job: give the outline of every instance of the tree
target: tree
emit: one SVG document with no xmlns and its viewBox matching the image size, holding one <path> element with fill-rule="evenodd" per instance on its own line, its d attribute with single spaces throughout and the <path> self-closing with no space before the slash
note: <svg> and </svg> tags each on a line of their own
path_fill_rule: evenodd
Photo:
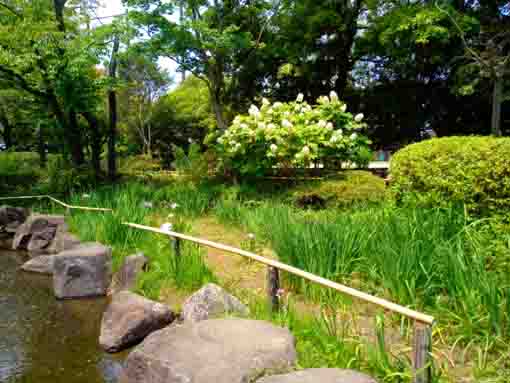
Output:
<svg viewBox="0 0 510 383">
<path fill-rule="evenodd" d="M 322 94 L 327 94 L 331 90 L 335 90 L 342 98 L 349 83 L 350 73 L 356 61 L 353 55 L 353 49 L 359 29 L 360 19 L 366 8 L 367 0 L 331 1 L 297 0 L 285 0 L 277 17 L 276 24 L 281 31 L 277 37 L 277 44 L 282 47 L 281 54 L 286 57 L 286 62 L 280 69 L 280 80 L 285 79 L 291 83 L 296 81 L 295 90 L 287 96 L 292 99 L 299 90 L 312 99 L 316 99 Z M 285 91 L 286 86 L 280 87 Z"/>
<path fill-rule="evenodd" d="M 135 140 L 141 142 L 143 153 L 152 156 L 154 130 L 152 126 L 152 117 L 155 103 L 166 91 L 171 81 L 169 75 L 166 71 L 162 71 L 154 61 L 149 58 L 134 51 L 129 51 L 120 59 L 119 77 L 123 84 L 122 88 L 119 95 L 119 107 L 121 111 L 121 115 L 120 119 L 122 123 L 126 124 L 129 130 L 135 133 Z"/>
<path fill-rule="evenodd" d="M 95 67 L 98 63 L 105 46 L 103 36 L 92 33 L 81 33 L 80 28 L 80 20 L 74 8 L 66 8 L 67 0 L 40 0 L 32 2 L 14 0 L 0 3 L 0 82 L 6 86 L 28 95 L 56 121 L 57 128 L 62 131 L 74 165 L 79 166 L 85 163 L 83 135 L 81 130 L 80 115 L 94 113 L 97 105 L 97 93 L 101 84 L 96 75 Z"/>
<path fill-rule="evenodd" d="M 474 66 L 478 71 L 480 76 L 489 80 L 492 86 L 492 104 L 491 131 L 494 136 L 502 136 L 501 121 L 501 111 L 504 98 L 504 87 L 505 79 L 510 73 L 510 32 L 508 29 L 510 22 L 502 19 L 502 12 L 496 1 L 494 2 L 481 1 L 481 26 L 478 38 L 469 40 L 462 28 L 450 14 L 447 10 L 437 7 L 440 11 L 448 15 L 462 37 L 462 41 L 465 49 L 466 55 L 470 62 L 464 69 L 469 72 L 470 67 Z M 471 81 L 463 87 L 463 93 L 472 93 L 475 81 Z"/>
<path fill-rule="evenodd" d="M 209 101 L 209 90 L 203 81 L 191 75 L 186 78 L 184 82 L 175 89 L 158 99 L 153 108 L 150 122 L 152 129 L 154 139 L 153 144 L 156 149 L 168 164 L 171 162 L 173 153 L 172 146 L 188 147 L 191 141 L 201 143 L 204 139 L 207 133 L 213 130 L 216 125 L 214 113 L 212 112 L 211 105 Z"/>
<path fill-rule="evenodd" d="M 267 27 L 267 19 L 275 13 L 270 2 L 261 0 L 246 2 L 238 0 L 234 1 L 176 0 L 166 2 L 141 0 L 124 0 L 133 10 L 129 14 L 134 21 L 148 31 L 148 39 L 144 43 L 146 50 L 152 54 L 168 57 L 179 64 L 179 70 L 189 72 L 205 82 L 210 94 L 210 100 L 218 128 L 224 130 L 227 126 L 224 107 L 228 77 L 241 70 L 244 64 L 251 58 L 252 52 L 262 46 L 264 33 Z M 172 21 L 171 15 L 182 7 L 183 15 L 181 23 Z M 254 23 L 259 27 L 255 34 L 252 27 Z M 247 26 L 246 20 L 250 20 Z"/>
</svg>

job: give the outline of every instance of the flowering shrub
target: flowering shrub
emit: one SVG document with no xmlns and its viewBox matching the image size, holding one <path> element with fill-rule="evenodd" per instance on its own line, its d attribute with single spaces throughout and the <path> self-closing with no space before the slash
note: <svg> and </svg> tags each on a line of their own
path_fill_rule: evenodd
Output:
<svg viewBox="0 0 510 383">
<path fill-rule="evenodd" d="M 366 125 L 361 114 L 354 116 L 348 112 L 346 104 L 339 100 L 335 92 L 331 92 L 329 97 L 323 96 L 318 99 L 316 107 L 303 101 L 303 95 L 299 94 L 296 101 L 288 103 L 277 102 L 273 104 L 263 98 L 261 108 L 251 105 L 248 115 L 237 116 L 231 126 L 216 139 L 216 147 L 220 159 L 227 168 L 231 168 L 242 174 L 255 175 L 263 175 L 268 169 L 277 168 L 290 169 L 308 166 L 311 162 L 319 162 L 325 165 L 347 161 L 363 164 L 368 162 L 371 155 L 368 138 L 362 133 Z"/>
</svg>

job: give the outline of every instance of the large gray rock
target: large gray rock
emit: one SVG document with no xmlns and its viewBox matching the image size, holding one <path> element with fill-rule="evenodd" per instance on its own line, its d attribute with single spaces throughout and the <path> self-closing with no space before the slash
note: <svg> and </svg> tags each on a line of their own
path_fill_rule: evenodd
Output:
<svg viewBox="0 0 510 383">
<path fill-rule="evenodd" d="M 55 255 L 42 255 L 31 259 L 22 265 L 21 269 L 28 272 L 32 272 L 51 275 L 53 274 L 53 270 Z"/>
<path fill-rule="evenodd" d="M 117 352 L 139 343 L 148 335 L 153 332 L 161 329 L 174 321 L 175 317 L 174 313 L 165 305 L 147 299 L 143 297 L 128 291 L 121 291 L 113 296 L 110 304 L 104 314 L 102 320 L 99 342 L 105 351 L 110 352 Z"/>
<path fill-rule="evenodd" d="M 126 290 L 130 290 L 136 287 L 136 283 L 138 275 L 147 267 L 148 263 L 148 259 L 141 253 L 128 256 L 124 259 L 120 268 L 115 274 L 113 279 L 112 288 L 113 293 L 120 291 Z"/>
<path fill-rule="evenodd" d="M 288 371 L 296 362 L 295 340 L 287 329 L 277 327 L 267 322 L 242 319 L 216 319 L 181 325 L 171 326 L 151 334 L 131 352 L 126 361 L 119 383 L 247 383 L 266 371 L 279 372 Z"/>
<path fill-rule="evenodd" d="M 12 245 L 14 250 L 27 250 L 36 253 L 43 253 L 46 248 L 50 245 L 56 234 L 58 226 L 64 226 L 66 231 L 65 216 L 36 215 L 31 215 L 16 231 Z"/>
<path fill-rule="evenodd" d="M 52 241 L 49 245 L 45 250 L 47 254 L 57 254 L 67 250 L 69 250 L 81 244 L 79 238 L 72 234 L 67 231 L 67 225 L 59 225 Z"/>
<path fill-rule="evenodd" d="M 109 286 L 111 282 L 112 273 L 111 268 L 112 257 L 110 248 L 97 243 L 85 243 L 74 248 L 63 252 L 55 256 L 54 263 L 53 283 L 55 296 L 59 299 L 64 299 L 85 297 L 102 296 L 106 295 Z"/>
<path fill-rule="evenodd" d="M 304 370 L 283 375 L 276 375 L 263 378 L 257 381 L 257 383 L 377 383 L 377 381 L 369 376 L 353 370 L 331 369 L 324 368 L 322 369 L 312 369 Z"/>
<path fill-rule="evenodd" d="M 6 206 L 2 206 L 0 209 L 0 247 L 5 248 L 9 245 L 9 249 L 12 248 L 12 239 L 17 229 L 24 223 L 27 218 L 28 214 L 28 210 L 23 208 L 18 208 Z"/>
<path fill-rule="evenodd" d="M 247 316 L 250 310 L 235 297 L 229 294 L 222 288 L 214 284 L 207 284 L 187 299 L 183 305 L 182 316 L 185 321 L 196 322 L 203 320 L 211 319 L 226 315 L 227 314 L 235 314 L 243 316 Z"/>
</svg>

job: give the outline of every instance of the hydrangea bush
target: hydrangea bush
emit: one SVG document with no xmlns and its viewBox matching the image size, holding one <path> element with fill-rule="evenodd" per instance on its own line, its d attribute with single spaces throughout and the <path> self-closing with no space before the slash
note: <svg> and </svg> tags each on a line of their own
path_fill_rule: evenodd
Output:
<svg viewBox="0 0 510 383">
<path fill-rule="evenodd" d="M 339 99 L 335 92 L 331 92 L 329 96 L 322 96 L 317 101 L 317 105 L 313 106 L 304 101 L 304 97 L 301 93 L 294 102 L 284 103 L 278 102 L 272 103 L 263 98 L 260 108 L 254 105 L 250 107 L 248 115 L 237 116 L 231 126 L 216 139 L 215 146 L 223 165 L 244 175 L 264 175 L 269 169 L 279 168 L 288 171 L 292 169 L 307 167 L 312 163 L 321 163 L 326 167 L 347 161 L 363 165 L 370 161 L 371 153 L 369 148 L 370 140 L 362 133 L 367 126 L 363 121 L 364 116 L 360 114 L 354 115 L 347 111 L 347 105 Z"/>
</svg>

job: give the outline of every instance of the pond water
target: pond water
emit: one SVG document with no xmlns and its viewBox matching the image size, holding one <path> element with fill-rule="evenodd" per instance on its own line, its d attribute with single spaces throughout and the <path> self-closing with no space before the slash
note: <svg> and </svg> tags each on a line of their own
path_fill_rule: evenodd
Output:
<svg viewBox="0 0 510 383">
<path fill-rule="evenodd" d="M 98 341 L 100 322 L 106 303 L 106 299 L 58 301 L 53 296 L 51 277 L 44 276 L 18 271 L 22 260 L 21 254 L 0 251 L 0 383 L 116 383 L 122 364 L 122 359 L 103 353 L 99 348 Z"/>
</svg>

